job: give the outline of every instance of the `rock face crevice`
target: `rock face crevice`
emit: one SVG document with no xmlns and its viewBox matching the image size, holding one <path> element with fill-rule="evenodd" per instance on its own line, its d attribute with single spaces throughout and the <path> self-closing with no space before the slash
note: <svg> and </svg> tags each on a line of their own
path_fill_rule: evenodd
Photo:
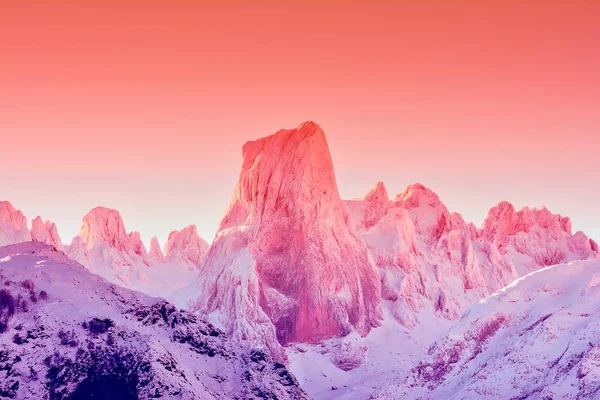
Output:
<svg viewBox="0 0 600 400">
<path fill-rule="evenodd" d="M 355 233 L 347 209 L 339 196 L 328 146 L 323 131 L 315 123 L 307 122 L 294 129 L 281 131 L 268 137 L 244 145 L 242 170 L 232 200 L 200 272 L 199 298 L 193 307 L 200 312 L 215 315 L 227 330 L 241 330 L 243 338 L 252 340 L 263 323 L 274 325 L 278 341 L 283 344 L 294 341 L 313 342 L 332 337 L 345 335 L 354 329 L 363 335 L 378 324 L 380 316 L 380 279 L 364 243 Z"/>
</svg>

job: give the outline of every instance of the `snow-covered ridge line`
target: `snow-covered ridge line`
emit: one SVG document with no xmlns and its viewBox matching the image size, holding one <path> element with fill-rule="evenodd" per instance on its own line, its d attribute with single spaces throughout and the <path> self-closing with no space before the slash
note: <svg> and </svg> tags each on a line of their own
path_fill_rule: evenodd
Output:
<svg viewBox="0 0 600 400">
<path fill-rule="evenodd" d="M 600 260 L 587 260 L 544 268 L 519 279 L 486 299 L 472 306 L 459 322 L 429 349 L 429 354 L 413 368 L 408 377 L 377 392 L 372 399 L 410 399 L 433 400 L 442 398 L 469 399 L 528 398 L 597 399 L 600 394 Z"/>
<path fill-rule="evenodd" d="M 163 299 L 155 298 L 111 284 L 72 260 L 52 246 L 36 242 L 27 242 L 0 248 L 0 392 L 4 398 L 25 399 L 44 399 L 113 398 L 128 399 L 179 398 L 193 400 L 236 398 L 251 399 L 276 398 L 298 400 L 308 399 L 286 367 L 260 351 L 239 347 L 220 331 L 188 312 L 178 310 Z"/>
<path fill-rule="evenodd" d="M 196 227 L 192 225 L 180 231 L 172 231 L 163 253 L 155 237 L 151 242 L 149 254 L 138 232 L 127 232 L 123 219 L 117 210 L 101 207 L 94 208 L 82 218 L 80 230 L 69 245 L 63 245 L 55 224 L 50 221 L 43 221 L 39 216 L 32 220 L 31 231 L 27 227 L 27 220 L 21 211 L 17 210 L 6 200 L 0 203 L 0 245 L 24 242 L 32 240 L 53 245 L 59 250 L 63 250 L 72 258 L 84 265 L 91 271 L 100 275 L 114 283 L 154 295 L 167 296 L 194 280 L 197 273 L 197 268 L 206 253 L 208 245 L 197 233 Z"/>
<path fill-rule="evenodd" d="M 82 219 L 80 230 L 74 239 L 89 245 L 98 242 L 103 242 L 120 251 L 141 255 L 146 253 L 146 247 L 142 241 L 138 231 L 127 232 L 123 219 L 117 210 L 99 206 L 89 211 Z M 29 230 L 27 219 L 20 210 L 14 208 L 10 201 L 0 201 L 0 245 L 5 245 L 19 243 L 31 240 L 47 243 L 62 249 L 63 243 L 56 226 L 51 220 L 45 221 L 39 216 L 32 219 Z M 157 246 L 159 251 L 154 251 L 153 256 L 160 259 L 160 252 L 164 256 L 170 254 L 172 258 L 184 259 L 197 266 L 209 246 L 207 242 L 197 234 L 197 229 L 195 225 L 191 225 L 179 231 L 174 230 L 169 233 L 170 241 L 176 240 L 177 244 L 166 243 L 163 250 L 154 236 L 151 240 L 150 247 Z"/>
</svg>

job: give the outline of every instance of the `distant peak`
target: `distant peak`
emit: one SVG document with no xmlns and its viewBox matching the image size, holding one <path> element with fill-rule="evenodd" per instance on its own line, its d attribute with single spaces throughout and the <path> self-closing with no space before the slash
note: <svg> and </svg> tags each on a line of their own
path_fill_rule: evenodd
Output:
<svg viewBox="0 0 600 400">
<path fill-rule="evenodd" d="M 243 147 L 243 163 L 237 186 L 228 212 L 220 225 L 219 231 L 234 226 L 242 225 L 250 213 L 259 218 L 253 219 L 257 222 L 273 208 L 286 207 L 297 209 L 310 208 L 307 212 L 314 213 L 319 209 L 308 205 L 315 203 L 320 204 L 341 203 L 338 191 L 329 148 L 324 133 L 317 124 L 307 121 L 295 129 L 283 129 L 272 135 L 247 143 Z M 315 201 L 322 197 L 328 200 L 322 203 Z"/>
<path fill-rule="evenodd" d="M 571 220 L 567 217 L 563 217 L 558 214 L 554 214 L 544 206 L 541 209 L 525 207 L 518 211 L 515 208 L 512 204 L 506 201 L 503 201 L 490 209 L 483 223 L 483 231 L 486 236 L 490 238 L 500 238 L 516 234 L 518 232 L 527 232 L 532 226 L 539 226 L 540 228 L 552 230 L 556 232 L 563 231 L 570 235 L 571 233 Z"/>
<path fill-rule="evenodd" d="M 63 250 L 63 246 L 55 224 L 50 221 L 45 221 L 39 216 L 38 216 L 32 220 L 31 235 L 32 240 L 35 241 L 45 243 L 54 246 L 59 250 Z"/>
<path fill-rule="evenodd" d="M 100 206 L 98 206 L 89 211 L 82 219 L 79 235 L 85 242 L 90 242 L 99 239 L 110 243 L 116 237 L 126 235 L 125 227 L 120 213 L 116 210 Z"/>
<path fill-rule="evenodd" d="M 515 208 L 513 204 L 507 201 L 501 201 L 495 206 L 490 209 L 490 212 L 515 212 Z"/>
<path fill-rule="evenodd" d="M 102 206 L 97 206 L 92 209 L 88 212 L 84 218 L 87 217 L 91 218 L 92 217 L 99 217 L 101 218 L 109 216 L 116 216 L 119 218 L 121 218 L 120 214 L 117 210 L 109 208 Z"/>
<path fill-rule="evenodd" d="M 323 132 L 322 128 L 316 123 L 312 121 L 305 121 L 296 128 L 300 131 L 311 132 Z"/>
<path fill-rule="evenodd" d="M 89 248 L 96 243 L 105 243 L 117 250 L 140 255 L 145 254 L 145 248 L 141 240 L 138 232 L 127 233 L 123 220 L 120 214 L 117 210 L 99 206 L 89 211 L 83 218 L 78 236 Z"/>
<path fill-rule="evenodd" d="M 31 236 L 27 226 L 27 219 L 20 210 L 14 208 L 9 201 L 0 201 L 0 246 L 31 240 Z"/>
<path fill-rule="evenodd" d="M 387 212 L 389 208 L 389 199 L 388 194 L 383 182 L 380 181 L 376 183 L 362 199 L 365 205 L 364 209 L 362 211 L 362 223 L 365 228 L 369 228 L 377 223 Z"/>
<path fill-rule="evenodd" d="M 162 251 L 157 237 L 155 236 L 151 238 L 149 252 L 150 256 L 154 257 L 156 259 L 161 262 L 164 261 L 164 255 L 163 251 Z"/>
<path fill-rule="evenodd" d="M 387 202 L 389 199 L 387 189 L 382 181 L 378 181 L 367 193 L 364 197 L 364 200 L 379 200 Z"/>
<path fill-rule="evenodd" d="M 414 208 L 419 206 L 424 203 L 434 207 L 440 204 L 441 202 L 438 195 L 430 189 L 420 183 L 414 183 L 406 188 L 404 192 L 396 196 L 395 201 L 400 201 L 404 203 L 408 208 Z"/>
<path fill-rule="evenodd" d="M 4 210 L 15 211 L 17 210 L 15 209 L 10 201 L 0 201 L 0 210 Z"/>
<path fill-rule="evenodd" d="M 303 146 L 307 150 L 311 150 L 321 148 L 327 148 L 324 132 L 319 125 L 312 121 L 308 121 L 301 124 L 296 129 L 282 129 L 271 135 L 266 137 L 251 141 L 245 143 L 242 149 L 245 162 L 252 161 L 257 156 L 262 153 L 266 146 L 289 147 L 297 148 L 301 142 L 309 138 L 313 139 L 310 146 Z"/>
<path fill-rule="evenodd" d="M 208 250 L 209 246 L 207 242 L 199 236 L 196 225 L 192 224 L 180 230 L 175 230 L 170 232 L 163 253 L 168 261 L 185 261 L 195 266 L 199 265 Z"/>
<path fill-rule="evenodd" d="M 21 211 L 13 207 L 12 203 L 8 201 L 0 201 L 0 221 L 7 222 L 9 221 L 14 222 L 21 222 L 25 217 Z"/>
</svg>

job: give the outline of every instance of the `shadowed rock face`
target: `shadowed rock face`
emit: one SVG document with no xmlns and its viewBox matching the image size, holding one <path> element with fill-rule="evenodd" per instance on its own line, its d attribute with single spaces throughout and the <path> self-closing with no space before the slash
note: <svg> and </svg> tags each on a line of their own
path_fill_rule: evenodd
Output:
<svg viewBox="0 0 600 400">
<path fill-rule="evenodd" d="M 241 332 L 241 339 L 252 340 L 257 331 L 269 330 L 268 321 L 275 325 L 277 338 L 280 343 L 295 341 L 311 342 L 326 338 L 345 335 L 354 329 L 365 335 L 380 317 L 380 290 L 379 277 L 370 259 L 364 242 L 357 237 L 349 221 L 349 214 L 338 193 L 331 159 L 323 131 L 315 123 L 307 122 L 295 129 L 278 131 L 275 135 L 246 144 L 243 149 L 244 158 L 241 173 L 231 203 L 201 270 L 200 296 L 195 308 L 209 314 L 213 312 L 227 329 Z"/>
</svg>

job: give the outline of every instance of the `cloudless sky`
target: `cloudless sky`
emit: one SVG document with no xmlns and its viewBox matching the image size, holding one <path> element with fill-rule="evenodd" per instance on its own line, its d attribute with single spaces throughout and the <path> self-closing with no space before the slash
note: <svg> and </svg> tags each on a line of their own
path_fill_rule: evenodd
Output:
<svg viewBox="0 0 600 400">
<path fill-rule="evenodd" d="M 140 231 L 145 241 L 156 234 L 163 245 L 169 231 L 194 223 L 202 236 L 211 241 L 237 181 L 243 143 L 310 120 L 320 123 L 327 135 L 342 196 L 350 199 L 364 194 L 378 179 L 385 182 L 392 196 L 418 181 L 436 191 L 449 208 L 479 225 L 490 207 L 505 199 L 518 206 L 543 206 L 572 218 L 574 227 L 600 239 L 600 45 L 600 2 L 584 0 L 557 2 L 447 0 L 433 1 L 290 1 L 272 2 L 132 1 L 0 1 L 0 196 L 33 218 L 38 215 L 56 222 L 64 242 L 68 243 L 78 230 L 80 219 L 92 206 L 103 205 L 120 210 L 128 229 Z"/>
</svg>

